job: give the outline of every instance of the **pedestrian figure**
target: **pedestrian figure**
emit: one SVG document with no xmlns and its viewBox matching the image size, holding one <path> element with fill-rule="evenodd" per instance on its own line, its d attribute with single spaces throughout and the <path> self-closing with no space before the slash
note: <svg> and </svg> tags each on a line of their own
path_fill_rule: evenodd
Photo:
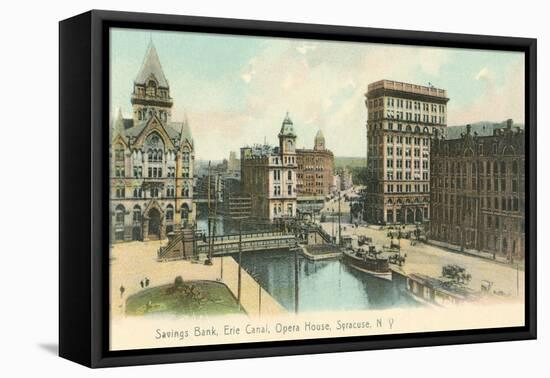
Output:
<svg viewBox="0 0 550 378">
<path fill-rule="evenodd" d="M 121 285 L 119 291 L 120 289 L 120 293 L 121 299 L 123 295 L 125 291 L 125 290 L 124 286 Z"/>
<path fill-rule="evenodd" d="M 142 288 L 144 288 L 144 283 L 142 279 L 140 282 L 141 289 Z"/>
<path fill-rule="evenodd" d="M 145 279 L 145 286 L 148 287 L 150 282 L 149 278 L 147 276 Z"/>
</svg>

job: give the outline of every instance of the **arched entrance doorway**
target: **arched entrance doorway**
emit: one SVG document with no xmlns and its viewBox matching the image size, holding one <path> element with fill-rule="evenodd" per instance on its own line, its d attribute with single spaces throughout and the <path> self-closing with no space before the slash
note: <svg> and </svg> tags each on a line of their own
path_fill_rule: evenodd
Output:
<svg viewBox="0 0 550 378">
<path fill-rule="evenodd" d="M 149 223 L 148 232 L 148 236 L 150 240 L 156 240 L 160 239 L 161 222 L 160 217 L 160 212 L 155 208 L 151 208 L 148 213 Z"/>
<path fill-rule="evenodd" d="M 141 208 L 139 205 L 135 205 L 133 209 L 133 219 L 132 240 L 136 241 L 141 240 L 142 240 L 142 224 Z"/>
<path fill-rule="evenodd" d="M 407 215 L 407 219 L 406 223 L 411 224 L 413 224 L 415 221 L 415 210 L 410 208 L 407 208 L 406 211 Z"/>
<path fill-rule="evenodd" d="M 114 224 L 115 240 L 118 241 L 123 241 L 125 238 L 125 222 L 126 224 L 125 215 L 125 209 L 123 205 L 118 205 L 115 210 L 115 220 Z"/>
<path fill-rule="evenodd" d="M 423 220 L 423 210 L 421 208 L 417 208 L 416 211 L 416 222 L 422 222 Z"/>
<path fill-rule="evenodd" d="M 141 240 L 142 239 L 141 232 L 141 227 L 135 226 L 134 226 L 132 230 L 132 240 L 137 241 Z"/>
</svg>

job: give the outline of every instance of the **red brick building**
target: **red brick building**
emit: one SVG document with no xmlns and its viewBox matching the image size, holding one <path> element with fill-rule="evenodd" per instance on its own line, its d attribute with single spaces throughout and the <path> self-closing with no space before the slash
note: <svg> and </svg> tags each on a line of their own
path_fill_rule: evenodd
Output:
<svg viewBox="0 0 550 378">
<path fill-rule="evenodd" d="M 430 239 L 453 244 L 465 249 L 475 249 L 506 257 L 510 260 L 523 259 L 525 250 L 525 135 L 523 130 L 512 128 L 512 120 L 508 120 L 505 128 L 495 130 L 492 136 L 480 136 L 471 132 L 469 125 L 459 139 L 445 140 L 438 137 L 432 139 L 431 152 L 431 206 Z"/>
</svg>

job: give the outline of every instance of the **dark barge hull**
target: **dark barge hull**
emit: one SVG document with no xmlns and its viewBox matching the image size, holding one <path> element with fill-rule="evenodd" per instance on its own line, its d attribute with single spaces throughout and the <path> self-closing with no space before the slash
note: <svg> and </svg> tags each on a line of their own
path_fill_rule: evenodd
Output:
<svg viewBox="0 0 550 378">
<path fill-rule="evenodd" d="M 374 259 L 369 257 L 363 258 L 352 255 L 353 252 L 345 251 L 343 253 L 343 258 L 345 263 L 355 269 L 359 271 L 370 275 L 374 277 L 392 281 L 392 274 L 389 265 L 388 261 L 385 259 Z"/>
</svg>

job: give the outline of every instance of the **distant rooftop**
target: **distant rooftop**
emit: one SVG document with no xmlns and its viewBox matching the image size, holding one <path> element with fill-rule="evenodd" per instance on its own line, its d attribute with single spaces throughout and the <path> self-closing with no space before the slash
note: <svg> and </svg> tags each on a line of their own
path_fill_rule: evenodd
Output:
<svg viewBox="0 0 550 378">
<path fill-rule="evenodd" d="M 255 145 L 243 147 L 240 149 L 247 151 L 244 157 L 245 159 L 252 158 L 258 158 L 270 156 L 278 153 L 279 147 L 277 146 L 273 146 L 265 144 L 255 144 Z"/>
<path fill-rule="evenodd" d="M 420 85 L 389 80 L 381 80 L 372 83 L 368 85 L 368 92 L 370 92 L 379 89 L 386 89 L 423 95 L 445 98 L 447 98 L 447 91 L 443 89 L 436 88 L 432 86 L 424 86 Z"/>
<path fill-rule="evenodd" d="M 475 133 L 479 136 L 492 136 L 495 130 L 504 128 L 507 126 L 506 121 L 500 122 L 499 123 L 493 122 L 482 121 L 482 122 L 471 123 L 471 132 Z M 467 125 L 456 125 L 454 126 L 448 126 L 446 129 L 446 139 L 459 139 L 463 133 L 466 133 L 467 129 Z M 513 129 L 519 128 L 520 129 L 524 129 L 524 123 L 513 123 L 512 126 Z"/>
</svg>

